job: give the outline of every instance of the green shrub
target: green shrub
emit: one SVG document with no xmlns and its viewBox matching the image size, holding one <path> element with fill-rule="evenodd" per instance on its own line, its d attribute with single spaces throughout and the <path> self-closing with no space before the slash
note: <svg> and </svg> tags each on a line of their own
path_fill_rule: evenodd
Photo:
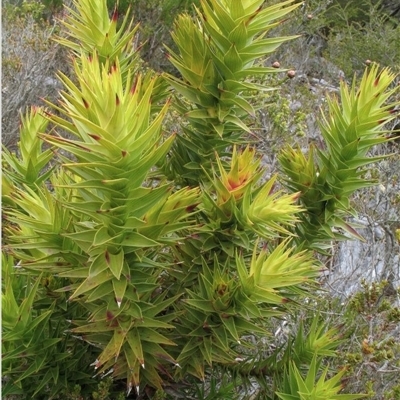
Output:
<svg viewBox="0 0 400 400">
<path fill-rule="evenodd" d="M 37 1 L 22 1 L 21 3 L 16 5 L 7 3 L 3 6 L 6 13 L 6 18 L 10 19 L 21 18 L 25 18 L 31 16 L 35 22 L 39 23 L 43 21 L 43 15 L 45 7 L 44 5 Z"/>
<path fill-rule="evenodd" d="M 397 49 L 400 36 L 400 25 L 398 20 L 391 19 L 381 6 L 381 2 L 370 0 L 355 2 L 336 1 L 332 2 L 310 2 L 307 10 L 311 18 L 306 21 L 305 28 L 310 35 L 320 34 L 326 42 L 321 54 L 342 70 L 347 77 L 351 77 L 355 71 L 361 73 L 365 65 L 365 60 L 371 60 L 381 65 L 390 67 L 397 72 L 400 64 L 400 57 Z"/>
<path fill-rule="evenodd" d="M 302 299 L 315 296 L 320 266 L 314 252 L 323 253 L 332 240 L 358 235 L 346 218 L 355 213 L 348 199 L 357 190 L 375 183 L 362 177 L 366 167 L 382 157 L 368 157 L 372 146 L 386 141 L 384 126 L 394 118 L 392 111 L 397 104 L 389 99 L 399 88 L 392 88 L 394 74 L 374 64 L 365 70 L 360 86 L 341 84 L 339 99 L 329 98 L 327 113 L 321 120 L 325 149 L 310 148 L 308 155 L 287 146 L 280 155 L 280 170 L 269 178 L 251 138 L 249 119 L 256 117 L 251 98 L 274 88 L 257 83 L 258 79 L 285 71 L 263 66 L 260 60 L 294 37 L 271 37 L 266 34 L 299 5 L 290 0 L 262 8 L 263 0 L 206 0 L 193 18 L 184 12 L 175 20 L 172 36 L 177 50 L 168 48 L 168 58 L 181 75 L 140 72 L 140 57 L 132 43 L 136 29 L 126 18 L 119 29 L 116 12 L 109 17 L 106 1 L 77 0 L 76 9 L 64 22 L 70 36 L 58 41 L 71 50 L 74 76 L 59 75 L 64 86 L 58 106 L 47 101 L 48 109 L 34 108 L 23 120 L 19 155 L 4 149 L 3 196 L 5 218 L 2 298 L 4 395 L 17 394 L 27 399 L 72 396 L 96 399 L 121 396 L 119 383 L 125 384 L 127 396 L 165 398 L 170 384 L 194 383 L 199 398 L 244 397 L 233 383 L 247 384 L 256 378 L 263 398 L 328 399 L 356 399 L 363 395 L 341 395 L 343 372 L 324 367 L 325 360 L 333 357 L 340 342 L 337 331 L 315 315 L 307 329 L 301 325 L 285 344 L 275 347 L 268 328 L 271 320 L 293 313 Z M 183 123 L 176 134 L 164 133 L 164 120 L 172 106 Z M 227 384 L 220 389 L 213 376 L 209 392 L 196 384 L 223 369 Z M 259 353 L 252 336 L 266 339 L 269 355 Z M 59 132 L 69 132 L 69 139 Z"/>
</svg>

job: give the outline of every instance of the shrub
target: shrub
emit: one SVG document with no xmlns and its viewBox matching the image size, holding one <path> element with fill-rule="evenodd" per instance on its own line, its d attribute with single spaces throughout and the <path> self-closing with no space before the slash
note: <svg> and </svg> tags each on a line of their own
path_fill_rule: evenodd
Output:
<svg viewBox="0 0 400 400">
<path fill-rule="evenodd" d="M 301 326 L 287 343 L 274 349 L 268 330 L 269 321 L 294 312 L 303 298 L 314 297 L 320 266 L 314 252 L 324 252 L 331 240 L 359 236 L 346 217 L 355 213 L 348 198 L 357 190 L 374 184 L 361 175 L 367 166 L 381 157 L 367 157 L 372 146 L 387 141 L 383 127 L 394 118 L 395 102 L 388 100 L 399 88 L 391 86 L 395 75 L 375 64 L 366 69 L 359 87 L 341 82 L 340 100 L 330 97 L 328 112 L 321 120 L 325 148 L 311 148 L 307 154 L 288 146 L 279 156 L 280 170 L 270 177 L 261 165 L 260 156 L 251 140 L 249 121 L 256 114 L 250 98 L 273 89 L 257 83 L 255 79 L 284 72 L 278 68 L 265 67 L 257 60 L 270 54 L 292 37 L 270 37 L 266 34 L 298 5 L 291 0 L 263 8 L 261 0 L 204 0 L 194 19 L 185 13 L 177 17 L 172 34 L 177 50 L 169 49 L 169 59 L 181 76 L 139 71 L 137 49 L 131 47 L 136 28 L 119 29 L 116 12 L 109 17 L 106 2 L 75 1 L 76 9 L 64 23 L 71 35 L 58 41 L 72 50 L 74 78 L 59 74 L 64 87 L 59 105 L 47 102 L 48 109 L 34 107 L 23 120 L 19 156 L 4 149 L 3 197 L 5 212 L 3 275 L 3 368 L 6 382 L 3 394 L 16 394 L 31 398 L 47 396 L 65 398 L 66 393 L 95 398 L 116 397 L 119 383 L 124 382 L 128 396 L 162 398 L 173 383 L 204 381 L 212 371 L 225 370 L 230 384 L 219 391 L 240 397 L 231 381 L 247 384 L 256 378 L 262 398 L 309 399 L 355 399 L 363 396 L 339 394 L 344 371 L 330 370 L 323 362 L 334 355 L 339 342 L 338 329 L 328 326 L 316 315 L 307 329 Z M 183 122 L 178 134 L 165 134 L 162 123 L 172 106 Z M 258 353 L 251 336 L 267 338 L 268 355 Z M 96 377 L 112 376 L 113 388 L 90 375 L 88 367 L 94 367 Z M 66 130 L 72 138 L 60 135 Z"/>
<path fill-rule="evenodd" d="M 309 2 L 307 13 L 312 18 L 306 19 L 305 26 L 306 31 L 311 35 L 319 34 L 324 40 L 322 55 L 345 72 L 345 76 L 350 77 L 355 71 L 362 73 L 366 60 L 372 60 L 384 66 L 389 66 L 396 71 L 400 62 L 397 44 L 400 32 L 400 25 L 398 20 L 391 18 L 382 6 L 382 2 L 370 0 L 365 0 L 358 2 L 346 2 L 342 1 L 326 2 Z"/>
</svg>

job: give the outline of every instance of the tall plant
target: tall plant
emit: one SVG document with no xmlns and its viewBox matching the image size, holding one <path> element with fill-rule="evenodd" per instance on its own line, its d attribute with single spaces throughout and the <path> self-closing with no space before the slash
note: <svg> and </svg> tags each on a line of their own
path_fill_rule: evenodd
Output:
<svg viewBox="0 0 400 400">
<path fill-rule="evenodd" d="M 386 156 L 367 157 L 371 148 L 388 140 L 388 133 L 384 125 L 396 118 L 396 106 L 400 103 L 393 100 L 399 88 L 393 87 L 395 75 L 386 68 L 381 70 L 377 64 L 372 64 L 365 71 L 358 89 L 354 82 L 350 89 L 343 80 L 340 85 L 341 104 L 336 98 L 328 97 L 328 112 L 320 121 L 321 131 L 325 148 L 311 148 L 308 155 L 304 155 L 300 150 L 289 147 L 283 151 L 280 157 L 281 166 L 286 175 L 285 184 L 292 192 L 301 192 L 300 202 L 308 211 L 301 216 L 303 223 L 298 225 L 296 232 L 299 238 L 309 247 L 321 249 L 328 240 L 343 238 L 344 231 L 360 238 L 353 226 L 344 220 L 349 214 L 355 216 L 356 212 L 351 205 L 351 196 L 356 190 L 376 184 L 376 181 L 364 178 L 365 171 L 364 167 L 380 160 Z"/>
<path fill-rule="evenodd" d="M 90 385 L 86 367 L 94 368 L 96 376 L 110 376 L 117 382 L 125 380 L 128 396 L 133 390 L 138 398 L 146 387 L 162 390 L 166 384 L 192 378 L 205 381 L 207 374 L 219 365 L 231 373 L 275 380 L 268 396 L 293 399 L 309 387 L 309 398 L 315 398 L 312 389 L 323 357 L 332 356 L 337 342 L 336 332 L 315 321 L 306 335 L 302 329 L 287 345 L 264 360 L 255 355 L 250 335 L 268 336 L 267 321 L 274 316 L 283 316 L 314 289 L 320 266 L 310 248 L 322 250 L 325 238 L 319 234 L 317 243 L 310 240 L 316 217 L 318 232 L 327 231 L 326 226 L 343 226 L 351 191 L 370 184 L 362 179 L 357 169 L 374 160 L 367 157 L 367 149 L 384 139 L 376 119 L 389 118 L 393 104 L 384 105 L 392 92 L 389 88 L 393 75 L 374 67 L 367 72 L 358 92 L 342 84 L 342 111 L 336 98 L 331 100 L 331 121 L 323 126 L 327 149 L 318 153 L 322 161 L 316 162 L 291 149 L 282 154 L 281 165 L 291 193 L 276 189 L 279 174 L 264 182 L 265 173 L 256 148 L 241 146 L 249 129 L 245 117 L 255 115 L 248 96 L 263 89 L 250 78 L 273 71 L 254 64 L 258 58 L 270 53 L 288 38 L 265 38 L 267 31 L 297 6 L 291 0 L 264 9 L 260 0 L 202 0 L 196 21 L 185 15 L 178 17 L 173 36 L 180 52 L 169 57 L 182 74 L 182 79 L 164 76 L 177 95 L 168 101 L 169 87 L 151 72 L 138 72 L 137 55 L 131 53 L 132 31 L 114 33 L 115 14 L 109 19 L 104 1 L 97 9 L 90 0 L 76 0 L 76 11 L 65 22 L 72 38 L 61 42 L 73 49 L 74 78 L 59 75 L 64 87 L 60 104 L 27 115 L 21 134 L 21 155 L 7 153 L 4 166 L 5 242 L 3 297 L 4 334 L 3 338 L 4 370 L 7 376 L 6 393 L 25 393 L 27 399 L 41 394 L 62 395 L 68 388 L 66 364 L 74 382 Z M 162 125 L 172 103 L 187 123 L 177 135 L 165 135 Z M 318 382 L 318 390 L 328 390 L 332 398 L 338 398 L 340 373 L 332 380 L 325 380 L 326 370 Z M 313 198 L 302 180 L 310 174 L 325 191 Z M 314 209 L 329 201 L 329 220 L 320 220 Z M 301 373 L 304 363 L 312 369 L 303 382 Z M 54 170 L 45 171 L 52 153 Z M 47 341 L 42 349 L 38 343 L 43 334 Z M 370 93 L 369 82 L 379 88 Z M 356 128 L 346 130 L 344 120 Z M 42 151 L 42 141 L 52 149 Z M 48 121 L 54 129 L 45 132 Z M 68 131 L 68 138 L 58 133 Z"/>
<path fill-rule="evenodd" d="M 173 148 L 172 157 L 169 168 L 174 178 L 196 183 L 202 176 L 202 166 L 209 166 L 216 150 L 221 156 L 230 144 L 242 144 L 249 140 L 242 134 L 252 132 L 245 122 L 248 117 L 255 117 L 255 111 L 250 98 L 262 92 L 274 89 L 256 83 L 251 77 L 277 73 L 283 70 L 264 66 L 259 59 L 275 51 L 280 45 L 295 37 L 266 37 L 267 33 L 274 27 L 281 22 L 282 18 L 299 6 L 291 0 L 267 7 L 263 7 L 264 0 L 257 1 L 201 1 L 201 9 L 196 8 L 197 18 L 193 19 L 187 14 L 180 15 L 176 20 L 172 36 L 178 49 L 178 54 L 169 49 L 169 59 L 181 74 L 181 78 L 176 78 L 170 75 L 165 76 L 179 95 L 175 103 L 176 108 L 189 124 L 183 127 L 183 134 L 178 136 Z"/>
</svg>

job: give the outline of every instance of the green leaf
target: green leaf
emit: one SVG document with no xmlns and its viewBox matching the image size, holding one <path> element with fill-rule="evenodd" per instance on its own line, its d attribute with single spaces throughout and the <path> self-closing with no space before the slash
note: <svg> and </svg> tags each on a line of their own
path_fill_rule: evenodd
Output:
<svg viewBox="0 0 400 400">
<path fill-rule="evenodd" d="M 124 344 L 126 337 L 126 333 L 124 330 L 116 328 L 112 337 L 100 355 L 96 364 L 96 369 L 104 364 L 111 359 L 117 359 L 120 353 L 123 344 Z"/>
<path fill-rule="evenodd" d="M 142 347 L 141 336 L 138 329 L 134 328 L 132 329 L 131 329 L 127 335 L 127 341 L 135 356 L 142 367 L 143 368 L 145 368 L 145 361 Z"/>
<path fill-rule="evenodd" d="M 232 316 L 225 316 L 221 315 L 221 320 L 229 333 L 230 333 L 235 340 L 236 342 L 240 344 L 240 338 L 237 331 L 235 322 L 236 318 Z"/>
<path fill-rule="evenodd" d="M 108 323 L 110 322 L 103 321 L 99 321 L 90 323 L 91 324 L 83 325 L 72 329 L 70 330 L 74 333 L 92 333 L 107 332 L 112 331 L 116 328 L 112 326 Z"/>
<path fill-rule="evenodd" d="M 25 327 L 28 323 L 28 322 L 31 318 L 31 311 L 41 280 L 42 274 L 41 274 L 36 278 L 35 282 L 32 287 L 29 288 L 28 295 L 22 302 L 19 308 L 19 317 L 21 322 Z"/>
<path fill-rule="evenodd" d="M 46 361 L 46 356 L 40 355 L 38 355 L 33 361 L 31 365 L 23 372 L 15 382 L 16 383 L 20 382 L 28 377 L 33 375 L 37 373 L 42 368 Z"/>
<path fill-rule="evenodd" d="M 186 299 L 185 299 L 185 303 L 198 309 L 211 313 L 215 312 L 215 310 L 209 300 Z"/>
<path fill-rule="evenodd" d="M 150 328 L 173 329 L 175 328 L 175 326 L 171 324 L 169 324 L 158 319 L 150 318 L 148 318 L 145 314 L 141 319 L 141 320 L 137 322 L 137 326 L 140 327 Z"/>
<path fill-rule="evenodd" d="M 135 355 L 130 346 L 125 345 L 124 348 L 125 359 L 126 359 L 129 370 L 127 380 L 128 391 L 135 387 L 137 395 L 139 393 L 140 383 L 140 370 L 141 366 L 138 359 Z"/>
<path fill-rule="evenodd" d="M 32 396 L 33 398 L 38 394 L 39 394 L 42 389 L 47 385 L 48 385 L 52 379 L 55 384 L 57 383 L 57 379 L 58 373 L 57 375 L 58 369 L 58 364 L 55 368 L 51 368 L 47 370 L 45 375 L 44 375 Z"/>
<path fill-rule="evenodd" d="M 153 247 L 157 247 L 161 244 L 137 232 L 131 232 L 125 236 L 123 241 L 121 243 L 122 246 L 128 248 L 136 248 Z"/>
<path fill-rule="evenodd" d="M 237 48 L 235 44 L 232 44 L 228 51 L 224 54 L 224 61 L 229 69 L 235 74 L 236 72 L 241 70 L 243 65 L 243 61 L 240 54 L 238 53 Z"/>
<path fill-rule="evenodd" d="M 93 246 L 101 246 L 111 241 L 112 239 L 112 237 L 110 236 L 108 227 L 104 226 L 97 230 L 97 231 L 94 237 L 93 242 Z"/>
<path fill-rule="evenodd" d="M 212 354 L 212 346 L 213 348 L 212 339 L 209 337 L 204 337 L 203 340 L 202 346 L 199 346 L 200 349 L 205 361 L 206 361 L 209 366 L 212 366 L 213 357 Z"/>
<path fill-rule="evenodd" d="M 108 251 L 106 251 L 105 255 L 105 259 L 108 267 L 116 278 L 118 281 L 120 278 L 121 274 L 124 264 L 124 254 L 123 249 L 116 254 L 113 254 Z"/>
<path fill-rule="evenodd" d="M 90 291 L 94 289 L 105 282 L 106 282 L 112 279 L 113 275 L 112 274 L 109 270 L 105 270 L 94 276 L 89 276 L 84 280 L 70 297 L 69 300 L 70 301 L 76 298 L 81 295 L 85 294 Z"/>
<path fill-rule="evenodd" d="M 51 309 L 47 311 L 34 318 L 31 323 L 27 326 L 24 332 L 24 335 L 34 330 L 38 325 L 43 324 L 47 324 L 48 321 L 50 317 L 54 311 L 55 310 Z"/>
<path fill-rule="evenodd" d="M 140 339 L 143 341 L 148 342 L 152 342 L 160 344 L 170 345 L 174 345 L 175 346 L 176 344 L 165 336 L 159 333 L 153 329 L 147 328 L 141 328 L 140 331 Z"/>
<path fill-rule="evenodd" d="M 165 350 L 157 343 L 151 342 L 146 342 L 143 347 L 145 352 L 146 353 L 150 354 L 154 358 L 169 362 L 176 366 L 178 366 L 178 364 L 176 360 Z"/>
<path fill-rule="evenodd" d="M 125 292 L 127 288 L 128 281 L 123 275 L 122 277 L 115 279 L 115 277 L 112 281 L 113 290 L 114 290 L 115 299 L 117 303 L 118 307 L 120 307 L 122 302 L 124 298 Z"/>
<path fill-rule="evenodd" d="M 90 277 L 94 278 L 95 277 L 102 272 L 106 270 L 107 270 L 108 266 L 107 258 L 108 256 L 108 252 L 106 251 L 107 252 L 102 252 L 94 258 L 93 262 L 90 265 L 88 273 L 85 277 Z"/>
<path fill-rule="evenodd" d="M 111 284 L 111 280 L 106 282 L 100 285 L 91 292 L 87 298 L 86 302 L 93 302 L 99 299 L 103 299 L 107 298 L 108 295 L 113 292 L 114 288 L 112 282 Z M 114 283 L 114 279 L 112 280 Z"/>
</svg>

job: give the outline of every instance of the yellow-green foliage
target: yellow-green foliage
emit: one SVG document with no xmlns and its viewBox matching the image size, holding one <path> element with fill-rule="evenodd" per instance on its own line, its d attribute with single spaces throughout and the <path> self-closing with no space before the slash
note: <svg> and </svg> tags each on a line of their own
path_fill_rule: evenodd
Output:
<svg viewBox="0 0 400 400">
<path fill-rule="evenodd" d="M 287 149 L 280 158 L 283 170 L 265 181 L 257 149 L 244 145 L 249 128 L 245 117 L 255 115 L 248 97 L 267 89 L 252 81 L 253 77 L 277 72 L 257 62 L 290 38 L 269 38 L 267 32 L 298 6 L 291 0 L 264 8 L 261 0 L 203 0 L 194 20 L 185 15 L 177 17 L 173 34 L 178 50 L 169 57 L 181 74 L 181 78 L 138 72 L 138 53 L 130 46 L 135 30 L 117 30 L 115 14 L 109 19 L 104 1 L 96 7 L 88 0 L 75 0 L 76 9 L 65 22 L 71 38 L 59 42 L 72 48 L 74 78 L 59 74 L 64 88 L 59 106 L 48 103 L 49 110 L 35 109 L 23 121 L 19 156 L 6 152 L 4 174 L 5 229 L 3 303 L 3 369 L 7 378 L 5 394 L 23 394 L 27 398 L 64 395 L 72 382 L 84 390 L 106 393 L 110 388 L 97 386 L 96 377 L 109 376 L 126 385 L 127 394 L 155 390 L 161 393 L 166 385 L 184 380 L 203 381 L 217 366 L 246 378 L 256 373 L 259 380 L 274 379 L 269 395 L 283 398 L 321 398 L 319 392 L 329 393 L 331 399 L 360 397 L 338 395 L 342 371 L 327 380 L 322 358 L 333 356 L 338 334 L 316 318 L 307 334 L 303 329 L 264 361 L 257 358 L 251 334 L 268 338 L 267 320 L 288 314 L 304 296 L 312 296 L 317 284 L 319 265 L 313 250 L 322 251 L 338 226 L 353 231 L 344 218 L 352 212 L 348 199 L 352 191 L 372 184 L 361 178 L 360 168 L 378 159 L 366 157 L 371 146 L 385 141 L 382 127 L 390 118 L 393 74 L 374 65 L 366 72 L 359 88 L 342 83 L 340 99 L 330 98 L 329 115 L 321 122 L 326 146 L 305 156 L 299 150 Z M 173 105 L 184 122 L 178 134 L 165 135 L 162 122 Z M 279 177 L 286 181 L 290 193 L 276 188 Z M 54 151 L 55 170 L 43 173 Z M 307 364 L 310 371 L 304 379 L 300 369 Z M 42 141 L 52 149 L 42 151 Z M 311 393 L 303 397 L 303 386 Z M 72 138 L 61 136 L 66 130 Z"/>
</svg>

